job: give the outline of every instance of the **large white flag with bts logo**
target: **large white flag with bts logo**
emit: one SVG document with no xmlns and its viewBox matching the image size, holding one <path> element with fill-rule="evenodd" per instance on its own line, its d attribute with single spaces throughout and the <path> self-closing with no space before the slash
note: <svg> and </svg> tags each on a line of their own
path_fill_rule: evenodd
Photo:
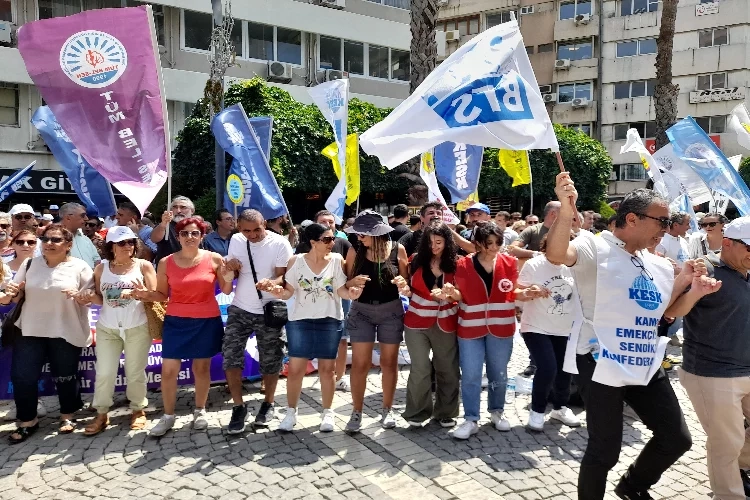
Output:
<svg viewBox="0 0 750 500">
<path fill-rule="evenodd" d="M 514 20 L 489 29 L 467 42 L 434 70 L 415 91 L 385 119 L 360 136 L 360 145 L 364 151 L 379 158 L 382 164 L 392 168 L 446 141 L 513 150 L 546 149 L 559 150 L 558 144 L 529 60 L 517 22 Z"/>
</svg>

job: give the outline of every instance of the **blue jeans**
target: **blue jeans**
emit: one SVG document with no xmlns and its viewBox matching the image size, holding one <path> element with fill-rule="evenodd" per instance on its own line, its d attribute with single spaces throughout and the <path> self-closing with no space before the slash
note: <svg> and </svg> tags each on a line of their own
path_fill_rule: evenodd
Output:
<svg viewBox="0 0 750 500">
<path fill-rule="evenodd" d="M 482 375 L 483 367 L 486 361 L 486 370 L 489 383 L 488 388 L 488 411 L 491 413 L 495 411 L 503 411 L 507 386 L 507 366 L 511 357 L 513 346 L 513 337 L 501 338 L 488 334 L 484 337 L 476 339 L 458 339 L 459 353 L 459 361 L 461 372 L 461 395 L 464 408 L 464 419 L 472 421 L 478 421 L 480 417 L 480 397 L 482 390 Z"/>
<path fill-rule="evenodd" d="M 572 375 L 563 370 L 564 357 L 568 342 L 568 336 L 555 336 L 532 332 L 523 332 L 522 335 L 529 350 L 537 362 L 537 370 L 533 379 L 533 385 L 531 403 L 531 409 L 538 413 L 545 413 L 550 392 L 553 388 L 552 397 L 553 408 L 557 410 L 568 404 Z"/>
</svg>

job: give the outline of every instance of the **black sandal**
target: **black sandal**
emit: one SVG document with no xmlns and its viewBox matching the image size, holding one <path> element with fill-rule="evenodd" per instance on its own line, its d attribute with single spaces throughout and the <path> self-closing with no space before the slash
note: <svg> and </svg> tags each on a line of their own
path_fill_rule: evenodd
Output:
<svg viewBox="0 0 750 500">
<path fill-rule="evenodd" d="M 69 434 L 74 432 L 78 425 L 73 421 L 69 419 L 59 420 L 58 432 L 61 434 Z"/>
<path fill-rule="evenodd" d="M 39 428 L 39 421 L 35 425 L 28 427 L 19 427 L 11 433 L 8 437 L 9 442 L 11 445 L 15 444 L 19 444 L 25 441 L 35 433 Z M 20 436 L 20 438 L 14 438 L 13 435 L 16 434 Z"/>
</svg>

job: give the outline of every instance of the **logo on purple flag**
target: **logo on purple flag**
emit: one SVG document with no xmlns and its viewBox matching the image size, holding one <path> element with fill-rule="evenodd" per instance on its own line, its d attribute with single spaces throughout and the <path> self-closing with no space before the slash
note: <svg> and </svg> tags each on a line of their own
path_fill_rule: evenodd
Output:
<svg viewBox="0 0 750 500">
<path fill-rule="evenodd" d="M 140 6 L 131 8 L 97 9 L 66 17 L 53 18 L 27 23 L 18 32 L 18 47 L 30 76 L 55 116 L 87 162 L 132 201 L 140 210 L 144 211 L 167 179 L 171 154 L 165 99 L 151 6 Z"/>
</svg>

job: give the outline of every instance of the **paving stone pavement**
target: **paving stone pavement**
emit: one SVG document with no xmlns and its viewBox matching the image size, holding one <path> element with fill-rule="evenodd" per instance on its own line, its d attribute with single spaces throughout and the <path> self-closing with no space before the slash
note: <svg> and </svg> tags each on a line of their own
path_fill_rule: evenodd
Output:
<svg viewBox="0 0 750 500">
<path fill-rule="evenodd" d="M 81 429 L 69 436 L 57 435 L 55 423 L 60 411 L 55 398 L 43 398 L 50 415 L 43 419 L 40 431 L 25 443 L 10 447 L 4 440 L 15 424 L 0 421 L 0 500 L 119 498 L 196 500 L 214 498 L 222 500 L 280 498 L 291 499 L 406 499 L 410 500 L 487 499 L 529 500 L 543 498 L 576 499 L 576 480 L 587 437 L 585 426 L 575 429 L 548 422 L 543 433 L 530 433 L 523 428 L 528 416 L 529 396 L 519 395 L 505 410 L 513 429 L 507 433 L 496 432 L 485 413 L 479 433 L 467 441 L 455 441 L 436 423 L 411 431 L 401 418 L 397 429 L 383 430 L 378 421 L 381 402 L 379 372 L 373 369 L 368 380 L 363 431 L 352 437 L 342 432 L 351 410 L 350 394 L 337 392 L 334 401 L 337 429 L 328 435 L 318 431 L 321 412 L 319 386 L 316 376 L 306 376 L 295 433 L 277 433 L 278 420 L 268 429 L 230 437 L 223 430 L 231 415 L 231 399 L 222 385 L 211 388 L 208 410 L 209 430 L 195 433 L 190 427 L 193 392 L 189 387 L 179 390 L 176 428 L 161 439 L 148 438 L 145 431 L 129 431 L 127 401 L 118 393 L 110 427 L 94 439 L 83 435 Z M 654 498 L 708 498 L 709 491 L 705 460 L 705 436 L 682 387 L 672 373 L 672 380 L 694 440 L 693 448 L 664 475 L 652 491 Z M 626 417 L 620 464 L 610 473 L 607 498 L 615 498 L 611 492 L 617 480 L 641 449 L 651 433 L 639 421 Z M 527 365 L 528 353 L 522 341 L 517 339 L 508 372 L 515 375 Z M 401 369 L 394 408 L 402 412 L 409 369 L 407 365 Z M 262 400 L 257 384 L 247 383 L 246 402 L 256 412 Z M 152 392 L 147 413 L 154 422 L 161 414 L 160 394 Z M 278 386 L 277 404 L 286 406 L 284 380 Z M 86 409 L 80 415 L 82 426 L 94 416 Z M 9 402 L 0 402 L 0 418 L 9 411 Z M 481 408 L 486 412 L 486 390 Z"/>
</svg>

